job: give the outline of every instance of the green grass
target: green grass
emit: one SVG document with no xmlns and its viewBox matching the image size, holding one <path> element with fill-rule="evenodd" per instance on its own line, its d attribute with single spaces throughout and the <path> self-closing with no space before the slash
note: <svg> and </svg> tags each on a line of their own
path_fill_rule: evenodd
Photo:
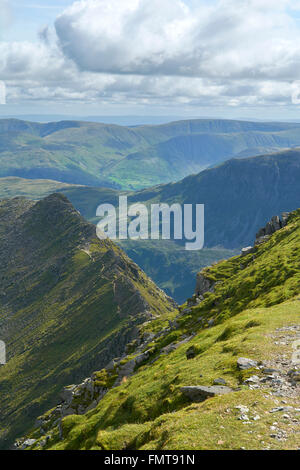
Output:
<svg viewBox="0 0 300 470">
<path fill-rule="evenodd" d="M 82 219 L 64 196 L 54 195 L 35 204 L 21 200 L 8 200 L 0 203 L 2 249 L 0 257 L 1 296 L 0 305 L 1 338 L 7 343 L 8 363 L 0 368 L 1 404 L 0 447 L 7 447 L 15 437 L 24 433 L 32 426 L 36 417 L 55 404 L 58 395 L 63 386 L 80 381 L 99 367 L 107 364 L 112 358 L 122 354 L 137 327 L 146 320 L 142 302 L 136 294 L 140 292 L 140 298 L 148 302 L 150 312 L 159 315 L 174 308 L 143 272 L 138 269 L 116 245 L 109 241 L 101 241 L 96 238 L 94 227 Z"/>
<path fill-rule="evenodd" d="M 169 449 L 265 449 L 297 449 L 299 428 L 297 424 L 289 426 L 282 414 L 272 415 L 268 412 L 280 402 L 266 390 L 250 390 L 242 384 L 246 377 L 260 372 L 253 370 L 242 372 L 237 369 L 237 357 L 247 357 L 260 361 L 265 361 L 286 353 L 292 355 L 291 346 L 276 343 L 271 335 L 278 328 L 291 325 L 299 325 L 300 268 L 299 263 L 300 241 L 300 210 L 292 216 L 288 226 L 274 235 L 269 242 L 259 247 L 254 257 L 235 257 L 205 270 L 205 275 L 219 282 L 214 293 L 207 294 L 204 301 L 189 314 L 178 319 L 179 327 L 162 340 L 156 340 L 151 345 L 153 353 L 148 362 L 140 367 L 137 373 L 120 386 L 110 390 L 96 408 L 83 416 L 70 416 L 64 419 L 62 424 L 64 440 L 60 441 L 57 429 L 53 428 L 47 449 Z M 192 405 L 180 392 L 181 387 L 187 385 L 212 385 L 214 379 L 223 377 L 236 392 Z M 178 340 L 182 334 L 191 334 L 193 331 L 197 334 L 188 344 L 184 344 L 170 354 L 159 357 L 159 352 L 165 345 Z M 270 438 L 270 427 L 276 418 L 282 430 L 290 430 L 287 441 L 278 441 Z M 234 407 L 241 404 L 250 407 L 250 416 L 259 415 L 261 419 L 245 424 L 238 419 L 238 412 Z M 193 345 L 198 353 L 193 360 L 186 360 L 186 350 Z M 158 319 L 146 327 L 154 330 L 163 326 L 162 319 Z M 214 327 L 208 328 L 207 323 L 213 317 L 215 321 Z M 288 404 L 296 405 L 295 401 L 287 399 Z"/>
</svg>

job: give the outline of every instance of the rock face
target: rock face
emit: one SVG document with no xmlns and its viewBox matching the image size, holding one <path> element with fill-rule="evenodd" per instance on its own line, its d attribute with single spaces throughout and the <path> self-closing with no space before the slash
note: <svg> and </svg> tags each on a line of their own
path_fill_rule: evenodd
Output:
<svg viewBox="0 0 300 470">
<path fill-rule="evenodd" d="M 272 217 L 271 221 L 268 222 L 265 227 L 261 228 L 256 235 L 255 246 L 249 246 L 242 249 L 241 254 L 243 256 L 247 256 L 247 255 L 255 253 L 256 249 L 255 247 L 262 244 L 269 240 L 269 239 L 273 234 L 287 225 L 289 214 L 288 212 L 284 212 L 281 217 L 277 216 Z"/>
<path fill-rule="evenodd" d="M 258 232 L 256 236 L 256 240 L 255 244 L 258 245 L 262 243 L 263 243 L 269 239 L 269 237 L 277 231 L 286 226 L 288 221 L 289 215 L 287 212 L 282 214 L 281 218 L 277 216 L 272 217 L 271 221 L 268 222 L 265 227 L 261 228 Z"/>
<path fill-rule="evenodd" d="M 81 415 L 94 408 L 107 392 L 107 388 L 103 387 L 97 385 L 97 377 L 98 376 L 94 375 L 90 378 L 86 378 L 81 384 L 68 386 L 64 388 L 61 394 L 62 402 L 55 410 L 62 418 L 68 415 L 75 414 Z"/>
<path fill-rule="evenodd" d="M 214 292 L 215 282 L 207 278 L 203 273 L 204 272 L 200 272 L 197 276 L 196 286 L 195 293 L 198 298 L 204 295 L 205 293 L 210 292 Z"/>
<path fill-rule="evenodd" d="M 224 386 L 213 386 L 209 387 L 201 386 L 187 386 L 181 388 L 182 394 L 194 402 L 200 402 L 205 400 L 209 398 L 230 393 L 233 391 L 231 388 Z"/>
<path fill-rule="evenodd" d="M 239 358 L 237 362 L 237 365 L 240 370 L 246 370 L 257 367 L 258 365 L 259 364 L 255 361 L 247 358 Z"/>
</svg>

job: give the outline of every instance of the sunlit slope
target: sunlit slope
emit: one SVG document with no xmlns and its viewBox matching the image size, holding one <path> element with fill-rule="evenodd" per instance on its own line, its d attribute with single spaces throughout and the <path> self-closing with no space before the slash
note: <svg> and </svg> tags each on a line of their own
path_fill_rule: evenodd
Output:
<svg viewBox="0 0 300 470">
<path fill-rule="evenodd" d="M 122 355 L 127 342 L 134 339 L 137 334 L 137 326 L 152 317 L 173 309 L 173 302 L 111 241 L 100 241 L 96 236 L 95 226 L 85 221 L 63 195 L 52 195 L 37 203 L 23 199 L 4 200 L 0 202 L 0 236 L 1 240 L 0 257 L 0 337 L 6 344 L 8 364 L 0 367 L 0 388 L 1 392 L 0 415 L 0 447 L 7 447 L 16 436 L 25 431 L 32 425 L 39 414 L 55 404 L 57 392 L 70 382 L 80 380 L 97 368 L 105 365 L 115 356 Z"/>
<path fill-rule="evenodd" d="M 111 389 L 100 402 L 96 409 L 83 416 L 68 416 L 62 422 L 62 436 L 54 426 L 46 431 L 51 438 L 43 448 L 50 449 L 92 449 L 96 450 L 163 449 L 297 449 L 299 445 L 300 420 L 299 383 L 295 377 L 297 368 L 292 362 L 294 340 L 300 340 L 299 294 L 300 288 L 300 210 L 291 216 L 287 226 L 273 235 L 268 242 L 256 248 L 256 252 L 247 256 L 231 258 L 203 271 L 202 276 L 215 284 L 214 292 L 205 294 L 201 303 L 182 307 L 180 315 L 174 313 L 171 331 L 159 335 L 146 347 L 150 354 L 149 359 L 137 368 L 134 375 L 124 380 L 121 386 Z M 191 403 L 180 390 L 184 386 L 212 386 L 215 380 L 221 377 L 232 390 L 228 394 L 208 399 L 200 403 Z M 162 319 L 153 322 L 146 327 L 146 332 L 163 332 L 168 323 Z M 257 365 L 247 370 L 240 370 L 237 364 L 240 357 L 255 360 Z M 30 435 L 37 440 L 33 448 L 38 448 L 43 439 L 37 430 Z M 117 371 L 108 371 L 108 378 Z M 186 343 L 177 344 L 187 337 Z M 188 361 L 186 352 L 190 353 Z"/>
</svg>

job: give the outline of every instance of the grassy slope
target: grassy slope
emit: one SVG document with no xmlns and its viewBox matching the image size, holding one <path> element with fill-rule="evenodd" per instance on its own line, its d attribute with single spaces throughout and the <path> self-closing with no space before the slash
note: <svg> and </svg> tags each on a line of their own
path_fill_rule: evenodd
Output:
<svg viewBox="0 0 300 470">
<path fill-rule="evenodd" d="M 283 354 L 292 355 L 291 347 L 274 341 L 271 336 L 277 328 L 290 325 L 299 325 L 300 266 L 299 262 L 300 242 L 300 210 L 294 214 L 287 227 L 273 235 L 270 241 L 258 248 L 256 254 L 244 258 L 236 257 L 207 269 L 205 275 L 218 282 L 214 293 L 206 294 L 203 302 L 178 320 L 179 328 L 167 337 L 153 344 L 153 357 L 157 356 L 162 347 L 178 339 L 184 333 L 196 332 L 196 336 L 186 345 L 181 346 L 175 351 L 166 356 L 161 356 L 154 364 L 148 363 L 140 367 L 137 374 L 118 387 L 110 391 L 99 404 L 97 408 L 83 416 L 69 416 L 63 420 L 64 441 L 60 441 L 56 429 L 48 445 L 49 449 L 237 449 L 242 447 L 249 449 L 274 448 L 295 449 L 299 447 L 299 424 L 288 424 L 282 413 L 273 415 L 268 412 L 279 404 L 281 400 L 268 392 L 267 385 L 265 390 L 251 390 L 243 385 L 239 391 L 192 405 L 181 396 L 180 387 L 184 385 L 211 385 L 215 378 L 223 376 L 231 387 L 238 387 L 247 376 L 259 373 L 255 370 L 239 372 L 236 365 L 237 358 L 241 356 L 264 361 Z M 245 424 L 238 418 L 237 404 L 249 406 L 251 416 L 258 414 L 261 419 Z M 287 440 L 279 441 L 270 437 L 270 426 L 276 420 L 280 429 L 288 431 Z M 184 353 L 191 345 L 195 346 L 198 356 L 188 362 Z M 161 318 L 157 325 L 155 321 L 149 326 L 150 330 L 160 329 L 163 323 Z M 208 320 L 214 318 L 215 323 L 211 329 L 207 327 Z M 297 405 L 295 400 L 286 399 L 286 404 Z"/>
<path fill-rule="evenodd" d="M 77 188 L 81 187 L 67 184 L 52 180 L 30 180 L 22 178 L 16 177 L 8 177 L 4 178 L 0 178 L 0 199 L 12 198 L 19 197 L 23 197 L 34 200 L 38 200 L 43 198 L 53 193 L 58 192 L 61 190 L 67 190 L 71 188 Z"/>
<path fill-rule="evenodd" d="M 156 315 L 174 307 L 162 293 L 116 245 L 109 241 L 101 241 L 96 238 L 95 227 L 83 220 L 63 195 L 53 195 L 35 204 L 21 199 L 1 201 L 0 206 L 1 259 L 0 318 L 1 339 L 7 343 L 8 363 L 0 368 L 1 404 L 0 447 L 7 447 L 13 438 L 27 430 L 41 412 L 54 404 L 58 391 L 70 382 L 81 380 L 100 364 L 104 365 L 116 355 L 122 354 L 127 343 L 135 334 L 135 327 L 147 319 L 146 309 Z"/>
<path fill-rule="evenodd" d="M 136 189 L 177 180 L 233 156 L 255 155 L 293 146 L 300 145 L 299 124 L 262 123 L 216 120 L 205 120 L 183 121 L 157 126 L 142 126 L 133 128 L 95 123 L 65 121 L 58 123 L 40 124 L 14 120 L 0 120 L 0 176 L 17 176 L 37 179 L 41 178 L 52 179 L 77 184 L 100 185 L 125 189 Z"/>
</svg>

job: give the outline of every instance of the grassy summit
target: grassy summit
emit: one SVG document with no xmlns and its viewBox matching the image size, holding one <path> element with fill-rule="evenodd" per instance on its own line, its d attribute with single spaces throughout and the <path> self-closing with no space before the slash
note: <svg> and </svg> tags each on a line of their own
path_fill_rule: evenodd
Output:
<svg viewBox="0 0 300 470">
<path fill-rule="evenodd" d="M 62 422 L 60 435 L 57 427 L 52 426 L 47 432 L 50 437 L 44 448 L 49 449 L 192 449 L 297 449 L 299 445 L 300 419 L 299 382 L 291 379 L 297 367 L 292 361 L 293 345 L 295 340 L 300 340 L 299 302 L 300 284 L 300 210 L 293 213 L 287 226 L 273 235 L 268 242 L 256 248 L 256 252 L 244 257 L 238 256 L 205 269 L 201 274 L 215 284 L 215 292 L 204 294 L 204 300 L 198 305 L 184 305 L 178 312 L 153 321 L 142 329 L 143 333 L 158 333 L 172 321 L 173 327 L 167 334 L 158 334 L 147 347 L 151 356 L 136 369 L 135 373 L 107 393 L 95 409 L 82 416 L 74 415 L 66 417 Z M 212 386 L 217 378 L 222 378 L 233 391 L 225 395 L 211 398 L 200 403 L 191 403 L 182 393 L 181 386 Z M 241 356 L 257 361 L 258 367 L 243 371 L 238 368 L 237 361 Z M 43 438 L 37 429 L 31 435 L 36 441 L 32 448 L 39 448 Z M 194 352 L 190 361 L 186 357 L 187 350 Z M 180 343 L 187 336 L 187 342 Z"/>
</svg>

